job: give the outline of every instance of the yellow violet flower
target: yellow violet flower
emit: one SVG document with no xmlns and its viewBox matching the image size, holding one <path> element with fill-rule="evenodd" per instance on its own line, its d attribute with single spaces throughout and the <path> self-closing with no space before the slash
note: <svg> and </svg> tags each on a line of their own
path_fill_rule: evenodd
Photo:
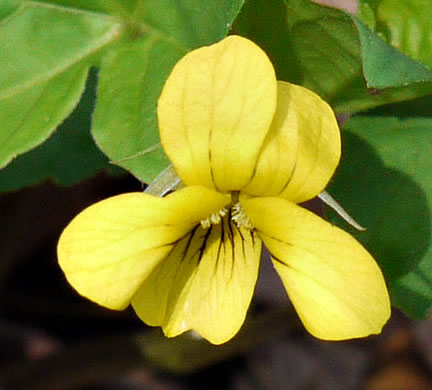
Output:
<svg viewBox="0 0 432 390">
<path fill-rule="evenodd" d="M 224 343 L 236 334 L 244 321 L 255 287 L 263 241 L 271 254 L 273 263 L 305 327 L 313 335 L 326 341 L 362 337 L 380 332 L 390 315 L 389 297 L 381 271 L 369 253 L 350 235 L 296 204 L 317 196 L 325 187 L 336 169 L 341 154 L 340 133 L 332 110 L 320 97 L 303 87 L 276 80 L 273 66 L 264 52 L 252 42 L 238 36 L 231 36 L 214 45 L 192 51 L 179 61 L 167 80 L 158 103 L 158 115 L 161 144 L 186 187 L 162 198 L 143 193 L 130 193 L 110 198 L 93 205 L 81 212 L 65 229 L 58 244 L 59 263 L 71 285 L 82 295 L 105 307 L 120 310 L 131 304 L 139 317 L 150 326 L 161 326 L 167 336 L 172 337 L 192 329 L 214 344 Z"/>
</svg>

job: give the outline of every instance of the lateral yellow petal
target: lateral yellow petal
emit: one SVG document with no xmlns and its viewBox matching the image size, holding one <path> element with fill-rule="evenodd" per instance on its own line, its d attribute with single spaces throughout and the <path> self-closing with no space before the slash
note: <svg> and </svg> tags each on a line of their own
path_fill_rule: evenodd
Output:
<svg viewBox="0 0 432 390">
<path fill-rule="evenodd" d="M 164 150 L 184 183 L 188 185 L 198 184 L 223 191 L 238 190 L 246 185 L 252 176 L 258 154 L 272 120 L 276 105 L 276 81 L 273 66 L 265 53 L 251 41 L 238 36 L 230 36 L 219 43 L 190 52 L 177 63 L 166 82 L 158 103 L 158 114 L 161 142 Z"/>
<path fill-rule="evenodd" d="M 58 257 L 59 263 L 68 281 L 80 294 L 101 305 L 113 309 L 122 309 L 126 307 L 142 282 L 153 269 L 170 251 L 177 241 L 187 234 L 203 219 L 224 207 L 229 201 L 229 197 L 203 187 L 195 186 L 186 188 L 162 198 L 142 193 L 129 193 L 106 199 L 89 207 L 75 217 L 62 233 L 58 246 Z"/>
<path fill-rule="evenodd" d="M 288 83 L 278 81 L 277 100 L 277 108 L 271 125 L 263 144 L 254 173 L 252 181 L 241 191 L 251 195 L 264 196 L 278 195 L 284 190 L 293 174 L 295 166 L 298 142 L 298 127 L 303 124 L 299 120 L 301 113 L 299 112 L 298 101 L 294 99 L 297 96 L 295 92 L 298 88 L 304 88 Z"/>
<path fill-rule="evenodd" d="M 292 175 L 279 196 L 297 203 L 303 202 L 316 196 L 323 191 L 333 174 L 339 162 L 341 151 L 340 131 L 334 114 L 330 106 L 315 93 L 303 87 L 294 85 L 284 82 L 278 82 L 278 89 L 284 90 L 290 97 L 290 116 L 287 121 L 298 130 L 298 140 L 295 166 L 294 170 L 287 171 Z"/>
<path fill-rule="evenodd" d="M 257 198 L 242 200 L 244 209 L 272 256 L 274 264 L 293 303 L 305 327 L 313 335 L 324 340 L 338 340 L 363 337 L 381 332 L 390 315 L 390 302 L 385 282 L 380 269 L 372 257 L 353 237 L 310 212 L 291 202 L 278 198 Z"/>
<path fill-rule="evenodd" d="M 132 305 L 138 316 L 149 325 L 161 326 L 168 337 L 173 337 L 192 329 L 213 344 L 221 344 L 229 340 L 237 333 L 244 321 L 255 287 L 261 251 L 261 241 L 249 231 L 238 228 L 229 218 L 224 218 L 222 223 L 214 225 L 207 229 L 198 227 L 176 244 L 168 257 L 160 263 L 144 283 L 132 301 Z"/>
</svg>

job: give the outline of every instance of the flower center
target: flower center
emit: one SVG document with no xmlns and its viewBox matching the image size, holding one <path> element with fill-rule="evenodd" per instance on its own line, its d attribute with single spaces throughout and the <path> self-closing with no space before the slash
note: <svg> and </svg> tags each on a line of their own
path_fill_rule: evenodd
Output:
<svg viewBox="0 0 432 390">
<path fill-rule="evenodd" d="M 239 228 L 244 228 L 248 230 L 252 230 L 253 226 L 250 221 L 248 217 L 244 211 L 239 201 L 231 206 L 232 213 L 231 214 L 231 220 L 233 220 Z"/>
<path fill-rule="evenodd" d="M 233 201 L 229 206 L 225 207 L 217 212 L 212 214 L 208 217 L 200 221 L 201 226 L 204 228 L 209 228 L 213 224 L 218 224 L 221 222 L 222 218 L 229 214 L 231 220 L 240 228 L 244 228 L 248 230 L 252 230 L 253 226 L 247 216 L 238 200 L 238 196 L 233 196 Z"/>
<path fill-rule="evenodd" d="M 201 226 L 204 228 L 208 228 L 213 224 L 219 224 L 222 219 L 228 212 L 227 208 L 225 206 L 224 208 L 220 210 L 216 213 L 211 214 L 210 216 L 200 221 Z"/>
</svg>

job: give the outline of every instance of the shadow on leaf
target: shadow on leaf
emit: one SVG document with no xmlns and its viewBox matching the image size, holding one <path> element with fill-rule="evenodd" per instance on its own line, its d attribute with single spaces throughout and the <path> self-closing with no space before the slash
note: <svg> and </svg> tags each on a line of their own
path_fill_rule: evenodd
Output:
<svg viewBox="0 0 432 390">
<path fill-rule="evenodd" d="M 385 166 L 374 148 L 358 136 L 345 132 L 343 149 L 344 157 L 329 191 L 358 222 L 367 228 L 366 232 L 351 231 L 365 246 L 380 264 L 391 292 L 393 304 L 415 318 L 423 317 L 432 303 L 432 294 L 429 287 L 429 294 L 424 294 L 415 287 L 419 277 L 427 287 L 432 285 L 432 277 L 423 268 L 424 263 L 432 254 L 428 252 L 431 241 L 431 214 L 426 195 L 422 187 L 409 176 L 400 171 Z M 330 218 L 334 223 L 343 224 L 333 213 Z"/>
</svg>

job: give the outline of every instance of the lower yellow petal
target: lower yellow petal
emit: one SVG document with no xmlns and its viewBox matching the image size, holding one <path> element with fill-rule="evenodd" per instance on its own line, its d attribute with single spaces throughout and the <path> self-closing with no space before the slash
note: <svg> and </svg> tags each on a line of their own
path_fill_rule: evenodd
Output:
<svg viewBox="0 0 432 390">
<path fill-rule="evenodd" d="M 293 303 L 305 327 L 313 335 L 324 340 L 338 340 L 362 337 L 379 333 L 390 316 L 390 303 L 388 293 L 382 273 L 371 255 L 349 234 L 323 220 L 314 214 L 288 201 L 278 198 L 256 198 L 242 200 L 244 210 L 272 255 L 274 264 Z"/>
<path fill-rule="evenodd" d="M 201 187 L 189 187 L 162 198 L 142 193 L 130 193 L 110 198 L 90 206 L 73 219 L 61 235 L 58 246 L 58 255 L 59 263 L 68 281 L 80 294 L 101 305 L 114 309 L 122 309 L 127 306 L 140 285 L 161 259 L 165 257 L 178 240 L 189 233 L 200 221 L 225 206 L 229 201 L 229 197 Z"/>
<path fill-rule="evenodd" d="M 161 325 L 167 337 L 174 337 L 192 328 L 213 344 L 221 344 L 232 338 L 238 331 L 244 321 L 253 293 L 257 277 L 262 242 L 248 230 L 240 229 L 228 218 L 224 218 L 222 223 L 214 225 L 206 229 L 199 226 L 175 245 L 169 256 L 159 264 L 143 284 L 131 302 L 138 316 L 145 322 L 154 326 Z"/>
</svg>

